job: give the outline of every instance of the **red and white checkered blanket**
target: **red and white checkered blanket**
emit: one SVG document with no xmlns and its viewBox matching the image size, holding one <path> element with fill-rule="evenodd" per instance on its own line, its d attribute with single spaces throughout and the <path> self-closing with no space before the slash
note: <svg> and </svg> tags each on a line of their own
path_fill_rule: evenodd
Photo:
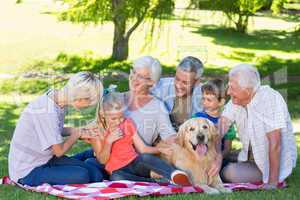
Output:
<svg viewBox="0 0 300 200">
<path fill-rule="evenodd" d="M 168 195 L 182 193 L 202 193 L 203 191 L 200 187 L 196 187 L 190 186 L 182 187 L 161 183 L 136 182 L 128 181 L 107 181 L 95 183 L 85 184 L 59 185 L 53 185 L 45 184 L 35 187 L 24 186 L 17 184 L 12 181 L 7 177 L 2 178 L 4 179 L 0 179 L 0 184 L 5 184 L 16 185 L 26 190 L 37 192 L 47 193 L 59 197 L 69 199 L 96 200 L 102 200 L 119 198 L 133 195 L 142 197 L 143 196 L 152 195 L 156 196 L 163 195 Z M 224 184 L 224 186 L 233 190 L 233 191 L 246 190 L 260 190 L 262 183 L 242 183 L 234 184 Z M 282 183 L 280 187 L 286 187 L 286 183 Z"/>
</svg>

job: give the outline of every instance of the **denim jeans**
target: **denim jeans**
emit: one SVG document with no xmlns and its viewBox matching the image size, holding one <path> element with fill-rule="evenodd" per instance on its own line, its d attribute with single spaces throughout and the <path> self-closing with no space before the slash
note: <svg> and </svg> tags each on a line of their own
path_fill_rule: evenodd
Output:
<svg viewBox="0 0 300 200">
<path fill-rule="evenodd" d="M 88 164 L 80 160 L 65 156 L 60 157 L 54 157 L 45 164 L 41 166 L 34 168 L 29 174 L 22 178 L 18 180 L 19 183 L 31 186 L 35 186 L 40 185 L 44 183 L 47 183 L 51 185 L 60 184 L 60 185 L 65 184 L 77 184 L 95 182 L 99 182 L 103 180 L 103 176 L 101 171 L 97 167 Z"/>
<path fill-rule="evenodd" d="M 105 170 L 105 165 L 98 162 L 95 156 L 94 157 L 94 152 L 91 148 L 89 149 L 84 151 L 76 154 L 71 157 L 74 158 L 78 160 L 80 160 L 84 162 L 88 165 L 96 167 L 99 171 L 101 171 L 103 178 L 104 179 L 108 180 L 109 179 L 109 175 L 108 174 Z"/>
<path fill-rule="evenodd" d="M 171 179 L 171 175 L 176 169 L 175 167 L 165 161 L 154 155 L 150 154 L 140 154 L 137 158 L 128 165 L 118 170 L 113 171 L 111 175 L 110 179 L 114 181 L 119 180 L 143 181 L 146 182 L 154 182 L 157 180 L 150 178 L 150 171 L 153 171 L 163 176 L 166 180 L 170 180 Z"/>
</svg>

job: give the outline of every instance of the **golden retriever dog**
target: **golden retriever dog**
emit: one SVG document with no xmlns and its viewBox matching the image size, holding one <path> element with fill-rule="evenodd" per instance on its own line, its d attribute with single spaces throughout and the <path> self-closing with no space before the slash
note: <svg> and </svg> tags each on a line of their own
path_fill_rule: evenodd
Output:
<svg viewBox="0 0 300 200">
<path fill-rule="evenodd" d="M 198 186 L 202 188 L 205 193 L 213 194 L 224 193 L 228 193 L 232 191 L 224 187 L 219 175 L 209 177 L 207 173 L 211 167 L 212 163 L 215 159 L 217 154 L 215 146 L 215 142 L 218 137 L 218 134 L 216 130 L 214 125 L 207 120 L 203 118 L 194 118 L 187 121 L 180 126 L 175 143 L 171 144 L 167 144 L 162 141 L 157 144 L 157 147 L 162 148 L 171 148 L 171 155 L 166 155 L 162 154 L 161 157 L 171 163 L 179 169 L 183 170 L 188 174 L 191 181 L 194 186 Z"/>
</svg>

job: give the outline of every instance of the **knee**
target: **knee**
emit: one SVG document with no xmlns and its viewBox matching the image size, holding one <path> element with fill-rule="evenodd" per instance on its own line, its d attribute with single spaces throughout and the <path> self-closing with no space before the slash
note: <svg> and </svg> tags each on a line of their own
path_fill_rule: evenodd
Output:
<svg viewBox="0 0 300 200">
<path fill-rule="evenodd" d="M 143 161 L 148 160 L 153 160 L 153 159 L 155 156 L 151 154 L 147 153 L 144 153 L 139 155 L 139 159 Z"/>
<path fill-rule="evenodd" d="M 234 164 L 229 164 L 223 168 L 220 174 L 221 177 L 224 182 L 234 182 L 236 175 L 237 172 L 236 171 Z"/>
</svg>

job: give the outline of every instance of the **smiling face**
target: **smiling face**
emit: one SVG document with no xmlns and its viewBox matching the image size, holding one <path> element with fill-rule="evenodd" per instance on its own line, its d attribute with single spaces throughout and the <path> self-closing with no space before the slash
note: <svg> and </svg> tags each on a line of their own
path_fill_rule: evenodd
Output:
<svg viewBox="0 0 300 200">
<path fill-rule="evenodd" d="M 134 92 L 136 94 L 147 94 L 149 93 L 149 89 L 153 86 L 154 82 L 151 78 L 151 75 L 149 69 L 145 67 L 146 68 L 142 68 L 132 69 L 130 73 L 129 79 L 129 83 L 130 91 Z"/>
<path fill-rule="evenodd" d="M 206 154 L 212 144 L 214 146 L 213 141 L 217 136 L 216 130 L 213 124 L 210 124 L 206 119 L 200 118 L 195 118 L 187 121 L 182 125 L 180 126 L 179 133 L 179 137 L 181 138 L 181 142 L 184 147 L 196 153 L 200 156 L 202 156 Z"/>
<path fill-rule="evenodd" d="M 230 77 L 229 80 L 227 94 L 230 95 L 231 99 L 233 103 L 234 104 L 242 106 L 246 106 L 251 100 L 252 97 L 253 89 L 249 88 L 245 88 L 241 87 L 238 81 L 238 77 L 234 76 L 232 77 Z"/>
<path fill-rule="evenodd" d="M 192 72 L 189 72 L 179 69 L 176 70 L 175 81 L 175 88 L 176 96 L 179 97 L 189 96 L 192 92 L 192 90 L 194 86 L 197 81 L 196 77 L 196 73 Z"/>
</svg>

